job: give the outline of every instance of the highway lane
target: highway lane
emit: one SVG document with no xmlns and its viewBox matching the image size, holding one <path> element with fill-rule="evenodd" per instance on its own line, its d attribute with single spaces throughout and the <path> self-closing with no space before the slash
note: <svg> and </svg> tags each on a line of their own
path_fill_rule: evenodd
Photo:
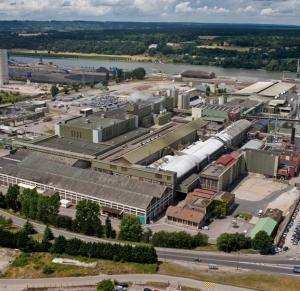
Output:
<svg viewBox="0 0 300 291">
<path fill-rule="evenodd" d="M 208 263 L 232 267 L 236 267 L 237 266 L 244 269 L 249 269 L 273 273 L 292 274 L 292 269 L 294 265 L 299 265 L 298 261 L 286 258 L 286 257 L 276 255 L 272 256 L 251 255 L 247 254 L 227 253 L 220 253 L 178 249 L 156 248 L 158 258 L 162 261 L 167 260 L 194 261 L 194 257 L 200 257 L 203 261 L 200 263 L 210 264 Z M 88 242 L 104 242 L 106 240 L 87 236 L 53 228 L 51 228 L 55 236 L 62 235 L 69 239 L 76 237 Z M 23 226 L 26 220 L 22 218 L 8 214 L 0 210 L 0 213 L 6 217 L 11 217 L 15 225 Z M 43 232 L 45 228 L 44 224 L 32 223 L 38 232 Z"/>
<path fill-rule="evenodd" d="M 277 273 L 289 275 L 293 276 L 297 276 L 292 271 L 294 266 L 298 263 L 294 261 L 282 262 L 278 262 L 275 260 L 267 262 L 262 260 L 256 260 L 253 258 L 245 257 L 238 255 L 234 256 L 230 255 L 226 257 L 213 255 L 214 254 L 207 254 L 201 253 L 197 256 L 201 258 L 201 262 L 194 262 L 195 256 L 187 254 L 182 254 L 167 252 L 166 253 L 158 252 L 158 257 L 160 261 L 168 261 L 172 260 L 179 261 L 187 261 L 192 262 L 196 264 L 203 264 L 207 266 L 209 264 L 214 264 L 226 266 L 241 269 L 252 269 L 256 271 L 261 271 L 267 273 Z"/>
</svg>

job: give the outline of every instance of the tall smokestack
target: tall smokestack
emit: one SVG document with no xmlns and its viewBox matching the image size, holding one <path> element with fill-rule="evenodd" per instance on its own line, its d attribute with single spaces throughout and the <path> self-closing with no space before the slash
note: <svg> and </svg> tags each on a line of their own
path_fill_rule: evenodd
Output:
<svg viewBox="0 0 300 291">
<path fill-rule="evenodd" d="M 7 49 L 0 49 L 0 86 L 4 85 L 9 83 L 8 63 Z"/>
</svg>

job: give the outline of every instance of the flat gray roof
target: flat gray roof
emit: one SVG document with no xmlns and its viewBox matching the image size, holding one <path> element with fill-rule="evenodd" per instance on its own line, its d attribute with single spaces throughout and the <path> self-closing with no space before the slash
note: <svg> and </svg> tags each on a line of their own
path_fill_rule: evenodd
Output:
<svg viewBox="0 0 300 291">
<path fill-rule="evenodd" d="M 63 137 L 55 137 L 42 142 L 37 143 L 36 145 L 43 147 L 47 147 L 60 150 L 83 154 L 92 156 L 100 153 L 111 148 L 111 145 L 94 143 L 90 142 L 71 139 Z"/>
<path fill-rule="evenodd" d="M 226 169 L 225 167 L 217 165 L 211 165 L 205 169 L 200 173 L 200 178 L 203 175 L 217 177 L 219 177 Z"/>
<path fill-rule="evenodd" d="M 80 128 L 97 129 L 101 127 L 108 127 L 113 124 L 117 124 L 123 122 L 123 119 L 119 118 L 102 118 L 98 116 L 92 115 L 87 116 L 89 117 L 82 117 L 82 116 L 61 122 L 62 125 L 67 126 L 72 126 Z"/>
</svg>

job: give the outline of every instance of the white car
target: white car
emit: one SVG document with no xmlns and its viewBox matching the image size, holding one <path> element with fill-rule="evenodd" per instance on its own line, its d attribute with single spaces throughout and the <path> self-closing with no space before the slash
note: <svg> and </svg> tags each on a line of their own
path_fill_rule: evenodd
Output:
<svg viewBox="0 0 300 291">
<path fill-rule="evenodd" d="M 205 226 L 201 227 L 201 229 L 205 230 L 209 230 L 209 226 Z"/>
</svg>

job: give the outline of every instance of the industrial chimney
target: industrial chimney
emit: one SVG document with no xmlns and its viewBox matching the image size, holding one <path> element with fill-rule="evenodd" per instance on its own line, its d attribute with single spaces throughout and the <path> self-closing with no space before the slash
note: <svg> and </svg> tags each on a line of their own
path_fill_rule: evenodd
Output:
<svg viewBox="0 0 300 291">
<path fill-rule="evenodd" d="M 8 63 L 7 51 L 6 49 L 0 49 L 0 86 L 10 83 L 9 82 Z"/>
</svg>

